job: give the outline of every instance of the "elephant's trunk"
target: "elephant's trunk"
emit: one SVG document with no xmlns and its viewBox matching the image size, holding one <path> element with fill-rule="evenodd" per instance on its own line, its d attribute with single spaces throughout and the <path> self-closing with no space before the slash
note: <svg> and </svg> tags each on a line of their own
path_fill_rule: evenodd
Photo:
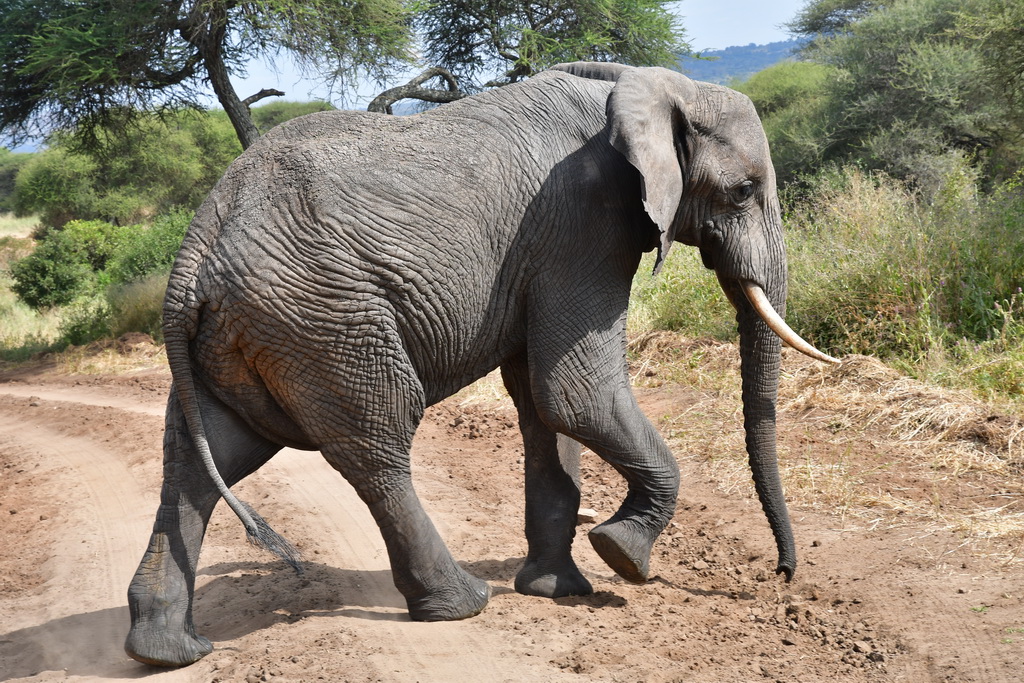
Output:
<svg viewBox="0 0 1024 683">
<path fill-rule="evenodd" d="M 723 288 L 737 310 L 737 320 L 739 325 L 743 408 L 746 445 L 755 488 L 776 540 L 779 557 L 776 573 L 784 573 L 788 583 L 792 578 L 796 565 L 795 543 L 784 496 L 777 461 L 776 438 L 776 409 L 780 364 L 781 341 L 746 297 L 740 293 L 743 289 L 741 283 L 720 278 Z M 772 308 L 785 306 L 785 284 L 773 293 L 777 303 Z"/>
</svg>

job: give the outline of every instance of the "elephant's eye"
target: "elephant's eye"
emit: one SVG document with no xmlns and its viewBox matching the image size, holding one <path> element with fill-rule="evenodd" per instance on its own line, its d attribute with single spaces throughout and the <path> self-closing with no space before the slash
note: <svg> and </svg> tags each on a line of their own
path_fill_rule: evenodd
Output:
<svg viewBox="0 0 1024 683">
<path fill-rule="evenodd" d="M 753 196 L 755 188 L 753 181 L 747 180 L 733 187 L 730 191 L 730 195 L 733 201 L 737 204 L 741 204 L 745 203 Z"/>
</svg>

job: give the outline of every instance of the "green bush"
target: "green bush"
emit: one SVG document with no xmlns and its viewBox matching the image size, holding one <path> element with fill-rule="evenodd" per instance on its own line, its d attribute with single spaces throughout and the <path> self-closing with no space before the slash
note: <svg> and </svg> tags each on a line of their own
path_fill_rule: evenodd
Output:
<svg viewBox="0 0 1024 683">
<path fill-rule="evenodd" d="M 29 153 L 14 153 L 5 148 L 0 148 L 0 213 L 10 212 L 14 210 L 13 196 L 15 185 L 15 178 L 22 167 L 34 156 Z"/>
<path fill-rule="evenodd" d="M 96 165 L 92 160 L 60 147 L 56 147 L 34 155 L 16 175 L 13 202 L 16 213 L 21 216 L 38 213 L 43 224 L 52 227 L 60 227 L 73 218 L 96 218 L 97 195 L 92 179 L 96 172 Z"/>
<path fill-rule="evenodd" d="M 136 226 L 126 237 L 111 261 L 108 271 L 111 282 L 125 284 L 159 271 L 169 271 L 183 240 L 186 231 L 193 215 L 193 211 L 178 209 L 167 214 L 157 217 L 150 226 Z"/>
<path fill-rule="evenodd" d="M 865 353 L 892 360 L 916 374 L 929 367 L 967 357 L 965 349 L 991 350 L 996 346 L 1012 353 L 1015 348 L 1024 350 L 1019 289 L 1024 286 L 1024 197 L 1016 180 L 1006 184 L 989 197 L 976 193 L 974 172 L 965 161 L 948 173 L 928 203 L 906 185 L 883 174 L 869 174 L 853 168 L 833 170 L 814 179 L 809 195 L 795 205 L 788 217 L 788 240 L 790 256 L 790 324 L 825 349 L 840 353 Z"/>
<path fill-rule="evenodd" d="M 100 147 L 87 152 L 75 147 L 72 136 L 57 134 L 50 141 L 50 148 L 35 155 L 18 173 L 14 191 L 15 208 L 20 214 L 38 213 L 46 226 L 59 227 L 71 219 L 99 219 L 121 225 L 145 222 L 155 216 L 181 206 L 195 208 L 209 192 L 229 164 L 241 151 L 232 127 L 224 112 L 204 113 L 186 111 L 163 119 L 143 118 L 130 127 L 112 125 L 99 131 Z"/>
<path fill-rule="evenodd" d="M 784 185 L 795 180 L 808 169 L 817 167 L 826 150 L 828 138 L 826 112 L 829 79 L 834 78 L 837 72 L 828 66 L 811 62 L 786 61 L 759 72 L 746 81 L 736 84 L 736 88 L 750 97 L 759 114 L 772 151 L 772 159 L 780 185 Z"/>
<path fill-rule="evenodd" d="M 311 113 L 334 110 L 334 106 L 327 102 L 322 101 L 294 102 L 275 100 L 266 104 L 256 107 L 251 110 L 252 119 L 262 135 L 277 125 L 293 118 Z"/>
<path fill-rule="evenodd" d="M 13 281 L 12 290 L 31 308 L 40 309 L 67 304 L 82 295 L 96 291 L 105 281 L 101 273 L 123 237 L 124 229 L 99 221 L 73 221 L 66 224 L 63 229 L 50 231 L 29 255 L 11 264 L 10 270 Z"/>
<path fill-rule="evenodd" d="M 698 250 L 676 244 L 657 276 L 651 276 L 654 260 L 654 254 L 646 255 L 634 278 L 628 317 L 629 329 L 633 332 L 653 330 L 676 330 L 693 337 L 709 337 L 726 340 L 736 336 L 735 311 L 725 297 L 713 272 L 703 267 Z"/>
<path fill-rule="evenodd" d="M 76 300 L 64 310 L 59 327 L 60 340 L 65 344 L 82 345 L 109 335 L 110 331 L 110 311 L 107 302 L 101 297 L 85 297 Z"/>
<path fill-rule="evenodd" d="M 110 286 L 106 295 L 109 308 L 109 331 L 116 338 L 128 332 L 142 332 L 148 334 L 158 341 L 162 340 L 162 311 L 164 295 L 169 275 L 165 272 L 159 272 L 126 284 Z"/>
</svg>

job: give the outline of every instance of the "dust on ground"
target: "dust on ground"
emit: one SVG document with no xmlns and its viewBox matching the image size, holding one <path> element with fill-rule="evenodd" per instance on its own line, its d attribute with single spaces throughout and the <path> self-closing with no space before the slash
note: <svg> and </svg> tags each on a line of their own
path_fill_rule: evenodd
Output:
<svg viewBox="0 0 1024 683">
<path fill-rule="evenodd" d="M 632 369 L 640 403 L 677 453 L 683 481 L 677 514 L 654 548 L 651 580 L 642 586 L 625 583 L 603 565 L 584 538 L 591 523 L 580 524 L 574 555 L 596 590 L 592 596 L 552 600 L 516 595 L 511 584 L 525 554 L 522 512 L 522 451 L 513 407 L 494 376 L 430 409 L 416 438 L 413 459 L 417 491 L 458 561 L 492 585 L 494 598 L 481 615 L 456 623 L 413 624 L 391 582 L 384 546 L 370 516 L 346 483 L 315 454 L 286 450 L 235 489 L 304 552 L 306 572 L 299 577 L 274 558 L 245 544 L 241 526 L 223 505 L 216 511 L 203 549 L 195 603 L 196 627 L 215 642 L 215 653 L 183 670 L 160 670 L 135 663 L 121 651 L 128 620 L 125 591 L 146 544 L 159 493 L 163 408 L 170 382 L 156 347 L 136 339 L 0 374 L 0 680 L 311 681 L 1018 681 L 1024 671 L 1024 514 L 1020 476 L 1024 460 L 1024 422 L 964 395 L 919 384 L 868 358 L 850 357 L 838 369 L 820 366 L 785 353 L 779 422 L 780 457 L 801 560 L 791 584 L 774 575 L 775 545 L 752 490 L 743 452 L 735 347 L 661 335 L 635 340 Z M 605 519 L 615 511 L 626 490 L 618 474 L 587 450 L 583 457 L 583 505 Z M 94 361 L 103 355 L 133 359 L 140 371 Z"/>
</svg>

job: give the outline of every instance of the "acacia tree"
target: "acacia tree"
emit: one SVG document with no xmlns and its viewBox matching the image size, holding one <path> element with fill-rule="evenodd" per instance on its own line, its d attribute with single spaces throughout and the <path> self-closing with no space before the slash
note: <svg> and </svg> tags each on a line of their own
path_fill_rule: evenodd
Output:
<svg viewBox="0 0 1024 683">
<path fill-rule="evenodd" d="M 75 129 L 87 144 L 98 127 L 136 112 L 199 106 L 204 85 L 208 83 L 231 120 L 242 146 L 247 148 L 260 135 L 249 114 L 249 105 L 262 98 L 284 93 L 265 89 L 244 98 L 237 94 L 228 77 L 244 73 L 244 64 L 255 58 L 272 58 L 286 50 L 302 68 L 319 73 L 333 84 L 365 74 L 379 79 L 398 63 L 409 60 L 412 41 L 410 9 L 403 0 L 0 0 L 0 133 L 16 144 L 31 136 L 59 129 Z"/>
<path fill-rule="evenodd" d="M 872 12 L 888 4 L 892 4 L 892 0 L 810 0 L 787 26 L 791 33 L 811 38 L 823 35 L 832 35 L 848 31 L 850 26 Z"/>
<path fill-rule="evenodd" d="M 629 64 L 675 66 L 682 55 L 690 51 L 679 22 L 669 9 L 670 0 L 434 0 L 418 15 L 416 25 L 423 38 L 425 56 L 428 62 L 447 69 L 475 87 L 501 85 L 518 81 L 556 63 L 576 60 L 621 61 Z M 495 77 L 482 84 L 473 81 L 480 74 Z"/>
<path fill-rule="evenodd" d="M 959 29 L 970 40 L 978 41 L 984 62 L 992 75 L 999 91 L 1008 98 L 1019 125 L 1024 129 L 1024 4 L 1017 0 L 988 0 L 968 7 L 975 11 L 963 11 L 958 15 Z"/>
<path fill-rule="evenodd" d="M 832 74 L 821 87 L 819 104 L 811 114 L 819 121 L 810 127 L 822 136 L 814 158 L 823 161 L 855 162 L 915 181 L 923 188 L 938 188 L 950 171 L 968 162 L 997 179 L 1021 157 L 1015 143 L 1014 111 L 999 94 L 1006 86 L 993 79 L 986 65 L 986 43 L 963 34 L 964 16 L 979 16 L 999 0 L 812 0 L 789 28 L 814 40 L 800 53 L 804 59 L 831 67 Z M 1018 0 L 1006 0 L 1006 6 L 1019 6 Z"/>
</svg>

